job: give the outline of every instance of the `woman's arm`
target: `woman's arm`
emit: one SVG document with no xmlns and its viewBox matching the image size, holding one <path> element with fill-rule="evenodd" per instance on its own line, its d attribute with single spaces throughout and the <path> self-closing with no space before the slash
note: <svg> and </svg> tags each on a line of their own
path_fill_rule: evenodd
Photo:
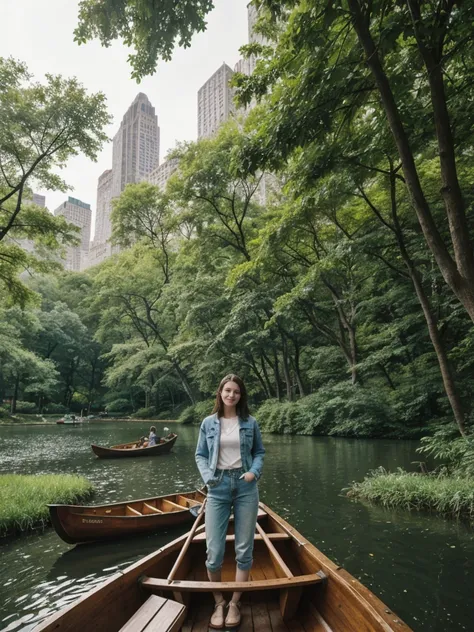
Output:
<svg viewBox="0 0 474 632">
<path fill-rule="evenodd" d="M 261 477 L 264 459 L 265 451 L 262 439 L 260 430 L 257 422 L 255 420 L 254 433 L 254 438 L 252 450 L 252 455 L 253 459 L 251 468 L 250 468 L 249 472 L 253 473 L 257 480 Z"/>
<path fill-rule="evenodd" d="M 199 471 L 204 483 L 207 484 L 212 477 L 212 473 L 209 467 L 209 452 L 206 438 L 206 434 L 204 426 L 204 422 L 202 422 L 201 426 L 197 445 L 195 453 L 195 458 Z"/>
</svg>

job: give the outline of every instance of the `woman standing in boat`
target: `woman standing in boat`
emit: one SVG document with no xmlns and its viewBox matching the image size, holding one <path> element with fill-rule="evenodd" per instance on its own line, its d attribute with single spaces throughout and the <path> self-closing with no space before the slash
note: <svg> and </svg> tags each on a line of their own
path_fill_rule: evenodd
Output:
<svg viewBox="0 0 474 632">
<path fill-rule="evenodd" d="M 195 457 L 202 478 L 208 489 L 208 497 L 205 515 L 207 554 L 206 564 L 209 580 L 213 582 L 221 581 L 221 570 L 223 562 L 227 529 L 230 515 L 233 509 L 235 526 L 236 582 L 248 581 L 253 559 L 253 549 L 259 501 L 257 482 L 261 475 L 265 452 L 258 423 L 249 413 L 245 385 L 238 376 L 231 374 L 223 378 L 218 388 L 213 414 L 202 421 Z M 225 617 L 225 602 L 221 591 L 214 594 L 216 605 L 210 621 L 211 628 L 236 627 L 240 622 L 239 600 L 242 594 L 234 592 Z"/>
</svg>

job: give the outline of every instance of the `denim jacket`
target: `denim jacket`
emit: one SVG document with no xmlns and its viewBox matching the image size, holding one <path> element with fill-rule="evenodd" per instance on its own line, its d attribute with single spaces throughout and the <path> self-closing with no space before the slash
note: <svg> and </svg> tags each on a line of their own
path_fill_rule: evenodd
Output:
<svg viewBox="0 0 474 632">
<path fill-rule="evenodd" d="M 211 486 L 218 482 L 215 475 L 218 461 L 220 441 L 220 422 L 217 413 L 205 418 L 201 425 L 198 442 L 195 454 L 195 459 L 202 478 L 205 484 Z M 261 477 L 265 450 L 263 446 L 261 434 L 257 421 L 250 415 L 246 420 L 239 418 L 240 434 L 240 442 L 242 465 L 245 471 L 252 472 L 257 480 Z"/>
</svg>

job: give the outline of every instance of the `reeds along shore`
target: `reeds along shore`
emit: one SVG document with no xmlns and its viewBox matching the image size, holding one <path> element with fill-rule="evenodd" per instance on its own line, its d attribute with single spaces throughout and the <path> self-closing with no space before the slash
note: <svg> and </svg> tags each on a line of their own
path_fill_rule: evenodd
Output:
<svg viewBox="0 0 474 632">
<path fill-rule="evenodd" d="M 90 498 L 94 491 L 93 485 L 85 478 L 73 475 L 31 475 L 8 474 L 0 476 L 0 537 L 19 535 L 37 528 L 43 527 L 50 523 L 49 512 L 47 505 L 53 503 L 73 503 Z"/>
</svg>

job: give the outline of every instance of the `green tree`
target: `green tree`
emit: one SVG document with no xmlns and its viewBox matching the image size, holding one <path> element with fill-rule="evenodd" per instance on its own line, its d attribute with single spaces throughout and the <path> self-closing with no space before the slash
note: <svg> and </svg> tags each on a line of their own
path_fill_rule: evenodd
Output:
<svg viewBox="0 0 474 632">
<path fill-rule="evenodd" d="M 70 158 L 81 153 L 94 161 L 107 138 L 102 129 L 110 122 L 103 93 L 88 95 L 83 86 L 75 79 L 68 79 L 48 74 L 44 83 L 34 82 L 25 65 L 12 59 L 0 58 L 0 282 L 15 299 L 24 304 L 30 294 L 18 279 L 18 273 L 31 266 L 44 271 L 47 265 L 32 253 L 26 254 L 14 241 L 25 238 L 35 241 L 39 248 L 56 249 L 74 239 L 76 231 L 61 218 L 54 217 L 48 211 L 28 202 L 33 185 L 49 189 L 67 190 L 66 182 L 57 174 L 58 169 L 64 168 Z"/>
</svg>

